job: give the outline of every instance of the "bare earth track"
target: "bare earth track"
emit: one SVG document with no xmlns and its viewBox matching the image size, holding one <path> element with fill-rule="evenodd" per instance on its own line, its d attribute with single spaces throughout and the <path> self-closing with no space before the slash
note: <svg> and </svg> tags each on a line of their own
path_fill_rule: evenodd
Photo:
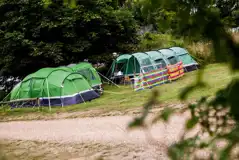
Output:
<svg viewBox="0 0 239 160">
<path fill-rule="evenodd" d="M 3 152 L 12 159 L 71 159 L 75 158 L 80 159 L 94 159 L 98 157 L 102 157 L 106 159 L 161 159 L 159 160 L 167 159 L 166 147 L 178 140 L 184 129 L 185 120 L 188 118 L 188 113 L 183 115 L 176 115 L 172 117 L 167 125 L 163 123 L 159 123 L 154 126 L 148 131 L 137 129 L 129 132 L 126 128 L 128 123 L 132 120 L 132 116 L 120 116 L 102 117 L 58 120 L 40 121 L 26 121 L 6 122 L 0 123 L 0 139 L 3 140 Z"/>
</svg>

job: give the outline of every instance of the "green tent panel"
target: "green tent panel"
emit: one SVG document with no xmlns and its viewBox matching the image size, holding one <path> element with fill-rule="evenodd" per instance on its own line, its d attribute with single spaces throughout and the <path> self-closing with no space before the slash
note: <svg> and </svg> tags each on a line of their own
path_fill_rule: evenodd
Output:
<svg viewBox="0 0 239 160">
<path fill-rule="evenodd" d="M 171 47 L 173 48 L 169 48 L 173 51 L 174 51 L 175 54 L 179 60 L 183 62 L 184 66 L 193 65 L 197 64 L 197 62 L 192 58 L 187 50 L 183 48 L 179 47 Z"/>
<path fill-rule="evenodd" d="M 141 72 L 148 72 L 153 70 L 156 68 L 153 60 L 146 54 L 142 52 L 138 52 L 131 55 L 127 54 L 122 55 L 117 58 L 113 63 L 112 70 L 112 75 L 110 76 L 117 76 L 117 72 L 121 71 L 124 74 L 122 75 L 133 76 L 135 73 L 136 75 L 139 74 Z"/>
<path fill-rule="evenodd" d="M 41 99 L 41 106 L 49 105 L 49 104 L 53 106 L 66 105 L 76 104 L 96 98 L 100 97 L 91 87 L 88 82 L 83 76 L 78 73 L 71 72 L 69 68 L 65 67 L 60 67 L 58 68 L 45 68 L 41 69 L 34 73 L 27 76 L 19 83 L 14 87 L 10 94 L 10 101 L 22 100 L 26 100 L 37 98 Z"/>
<path fill-rule="evenodd" d="M 179 61 L 175 54 L 172 50 L 168 49 L 159 49 L 161 50 L 157 50 L 168 60 L 169 64 L 173 65 L 179 62 Z"/>
<path fill-rule="evenodd" d="M 149 57 L 153 60 L 156 65 L 157 68 L 165 68 L 168 64 L 169 66 L 169 62 L 160 52 L 156 51 L 148 51 L 150 52 L 145 52 L 148 56 L 149 54 Z"/>
<path fill-rule="evenodd" d="M 72 72 L 77 72 L 84 76 L 88 81 L 91 85 L 93 87 L 100 86 L 102 84 L 101 79 L 98 73 L 94 67 L 89 63 L 85 62 L 81 62 L 81 63 L 74 65 L 68 67 L 74 71 Z"/>
<path fill-rule="evenodd" d="M 125 54 L 120 56 L 119 56 L 116 61 L 118 62 L 116 63 L 123 63 L 128 61 L 132 56 L 133 55 Z"/>
</svg>

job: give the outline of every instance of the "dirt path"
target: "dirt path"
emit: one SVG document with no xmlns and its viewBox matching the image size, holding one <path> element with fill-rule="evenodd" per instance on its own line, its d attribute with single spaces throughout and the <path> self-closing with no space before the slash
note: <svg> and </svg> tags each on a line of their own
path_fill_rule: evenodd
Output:
<svg viewBox="0 0 239 160">
<path fill-rule="evenodd" d="M 88 159 L 87 154 L 91 151 L 93 146 L 102 146 L 95 150 L 94 155 L 99 154 L 104 157 L 111 159 L 130 159 L 134 158 L 139 159 L 167 159 L 166 152 L 166 147 L 178 140 L 184 128 L 184 124 L 189 114 L 185 114 L 183 115 L 177 115 L 173 116 L 168 124 L 160 123 L 154 126 L 147 132 L 139 129 L 131 131 L 126 130 L 127 124 L 132 120 L 131 116 L 96 117 L 94 118 L 68 119 L 62 120 L 40 121 L 28 121 L 8 122 L 0 123 L 0 139 L 5 140 L 5 145 L 8 146 L 18 142 L 19 149 L 25 142 L 34 143 L 38 143 L 42 145 L 35 145 L 35 150 L 38 151 L 40 146 L 48 144 L 54 146 L 53 144 L 57 144 L 58 151 L 56 156 L 65 150 L 59 146 L 69 147 L 77 149 L 81 152 L 75 152 L 66 157 L 58 157 L 58 159 L 68 159 L 74 157 L 81 157 L 81 159 Z M 48 148 L 43 146 L 40 152 L 43 152 L 44 148 Z M 52 157 L 44 157 L 47 159 L 52 159 Z M 44 152 L 43 156 L 48 154 Z M 5 149 L 7 153 L 9 150 Z M 33 148 L 33 146 L 29 148 Z"/>
</svg>

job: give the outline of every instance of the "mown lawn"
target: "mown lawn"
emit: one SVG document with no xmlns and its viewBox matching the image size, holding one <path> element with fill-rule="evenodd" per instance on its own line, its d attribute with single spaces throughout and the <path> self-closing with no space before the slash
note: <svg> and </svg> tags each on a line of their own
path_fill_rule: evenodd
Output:
<svg viewBox="0 0 239 160">
<path fill-rule="evenodd" d="M 136 92 L 129 86 L 121 86 L 118 88 L 115 86 L 111 86 L 107 85 L 105 88 L 105 92 L 102 97 L 97 99 L 90 102 L 86 102 L 86 104 L 81 104 L 65 107 L 60 107 L 52 108 L 51 113 L 47 107 L 39 110 L 38 108 L 16 109 L 12 110 L 5 106 L 0 108 L 0 116 L 15 115 L 20 115 L 30 113 L 35 113 L 37 112 L 41 114 L 47 114 L 63 112 L 70 112 L 87 110 L 94 109 L 102 109 L 111 111 L 114 110 L 123 110 L 136 107 L 139 107 L 143 105 L 151 94 L 151 90 L 144 90 Z M 192 92 L 188 98 L 189 100 L 193 100 L 198 98 L 202 96 L 207 96 L 207 95 L 211 96 L 217 90 L 227 85 L 230 81 L 232 77 L 229 71 L 228 67 L 222 64 L 213 64 L 207 66 L 205 70 L 203 79 L 207 83 L 207 87 L 199 89 L 197 89 L 193 92 Z M 195 72 L 186 73 L 185 76 L 174 82 L 155 87 L 154 89 L 158 89 L 160 93 L 159 100 L 163 103 L 175 103 L 179 102 L 178 97 L 182 89 L 188 85 L 195 82 L 197 73 L 197 71 L 193 71 Z"/>
</svg>

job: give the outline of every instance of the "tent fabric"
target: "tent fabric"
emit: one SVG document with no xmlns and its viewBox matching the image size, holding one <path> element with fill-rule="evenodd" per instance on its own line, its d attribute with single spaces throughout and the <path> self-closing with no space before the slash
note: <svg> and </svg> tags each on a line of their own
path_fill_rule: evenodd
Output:
<svg viewBox="0 0 239 160">
<path fill-rule="evenodd" d="M 69 66 L 73 71 L 73 72 L 77 72 L 84 76 L 88 81 L 92 87 L 99 86 L 102 84 L 101 79 L 98 73 L 93 66 L 89 63 L 85 62 L 81 62 L 81 63 L 75 65 Z"/>
<path fill-rule="evenodd" d="M 128 76 L 138 74 L 142 72 L 147 72 L 151 71 L 155 69 L 154 64 L 154 63 L 147 54 L 140 52 L 139 52 L 131 55 L 127 54 L 122 55 L 117 58 L 113 63 L 112 70 L 112 76 L 115 72 L 116 73 L 120 71 L 123 72 L 123 75 Z M 115 74 L 114 76 L 116 76 Z"/>
<path fill-rule="evenodd" d="M 159 69 L 155 70 L 155 71 L 144 74 L 140 74 L 140 75 L 135 77 L 134 80 L 134 91 L 137 91 L 145 89 L 149 89 L 162 84 L 167 82 L 168 80 L 168 76 L 167 69 Z"/>
<path fill-rule="evenodd" d="M 172 47 L 170 48 L 173 52 L 174 51 L 175 54 L 180 61 L 182 61 L 184 66 L 189 65 L 194 65 L 196 64 L 197 66 L 197 62 L 191 57 L 186 49 L 179 47 Z"/>
<path fill-rule="evenodd" d="M 171 81 L 178 79 L 183 76 L 184 76 L 183 62 L 182 64 L 182 62 L 178 62 L 177 64 L 167 66 L 168 76 L 168 80 Z"/>
<path fill-rule="evenodd" d="M 177 58 L 175 54 L 172 50 L 168 49 L 161 49 L 159 50 L 158 50 L 169 62 L 172 66 L 173 65 L 179 62 L 179 60 Z"/>
<path fill-rule="evenodd" d="M 146 54 L 141 52 L 137 52 L 139 53 L 134 53 L 133 56 L 137 59 L 141 69 L 142 69 L 142 72 L 148 72 L 152 71 L 156 69 L 155 66 L 154 62 L 152 61 L 150 57 Z"/>
<path fill-rule="evenodd" d="M 157 69 L 161 68 L 165 68 L 168 64 L 169 66 L 169 63 L 168 61 L 160 52 L 156 51 L 148 51 L 150 52 L 145 52 L 154 62 L 156 65 Z"/>
<path fill-rule="evenodd" d="M 34 73 L 29 75 L 23 79 L 23 81 L 16 85 L 11 92 L 10 97 L 10 101 L 19 100 L 24 100 L 37 98 L 41 100 L 39 105 L 45 105 L 43 99 L 51 100 L 49 105 L 53 106 L 57 106 L 62 105 L 62 101 L 66 97 L 71 98 L 71 104 L 75 104 L 79 102 L 86 101 L 92 99 L 100 97 L 91 87 L 87 81 L 83 76 L 78 73 L 73 73 L 69 68 L 65 67 L 61 67 L 59 68 L 45 68 L 41 69 Z M 56 104 L 50 99 L 57 99 L 60 103 Z M 91 96 L 85 96 L 86 98 L 85 100 L 82 96 L 83 93 Z M 77 101 L 75 97 L 81 97 L 81 101 Z"/>
<path fill-rule="evenodd" d="M 132 56 L 133 55 L 125 54 L 120 56 L 116 59 L 117 63 L 121 63 L 129 60 Z"/>
</svg>

